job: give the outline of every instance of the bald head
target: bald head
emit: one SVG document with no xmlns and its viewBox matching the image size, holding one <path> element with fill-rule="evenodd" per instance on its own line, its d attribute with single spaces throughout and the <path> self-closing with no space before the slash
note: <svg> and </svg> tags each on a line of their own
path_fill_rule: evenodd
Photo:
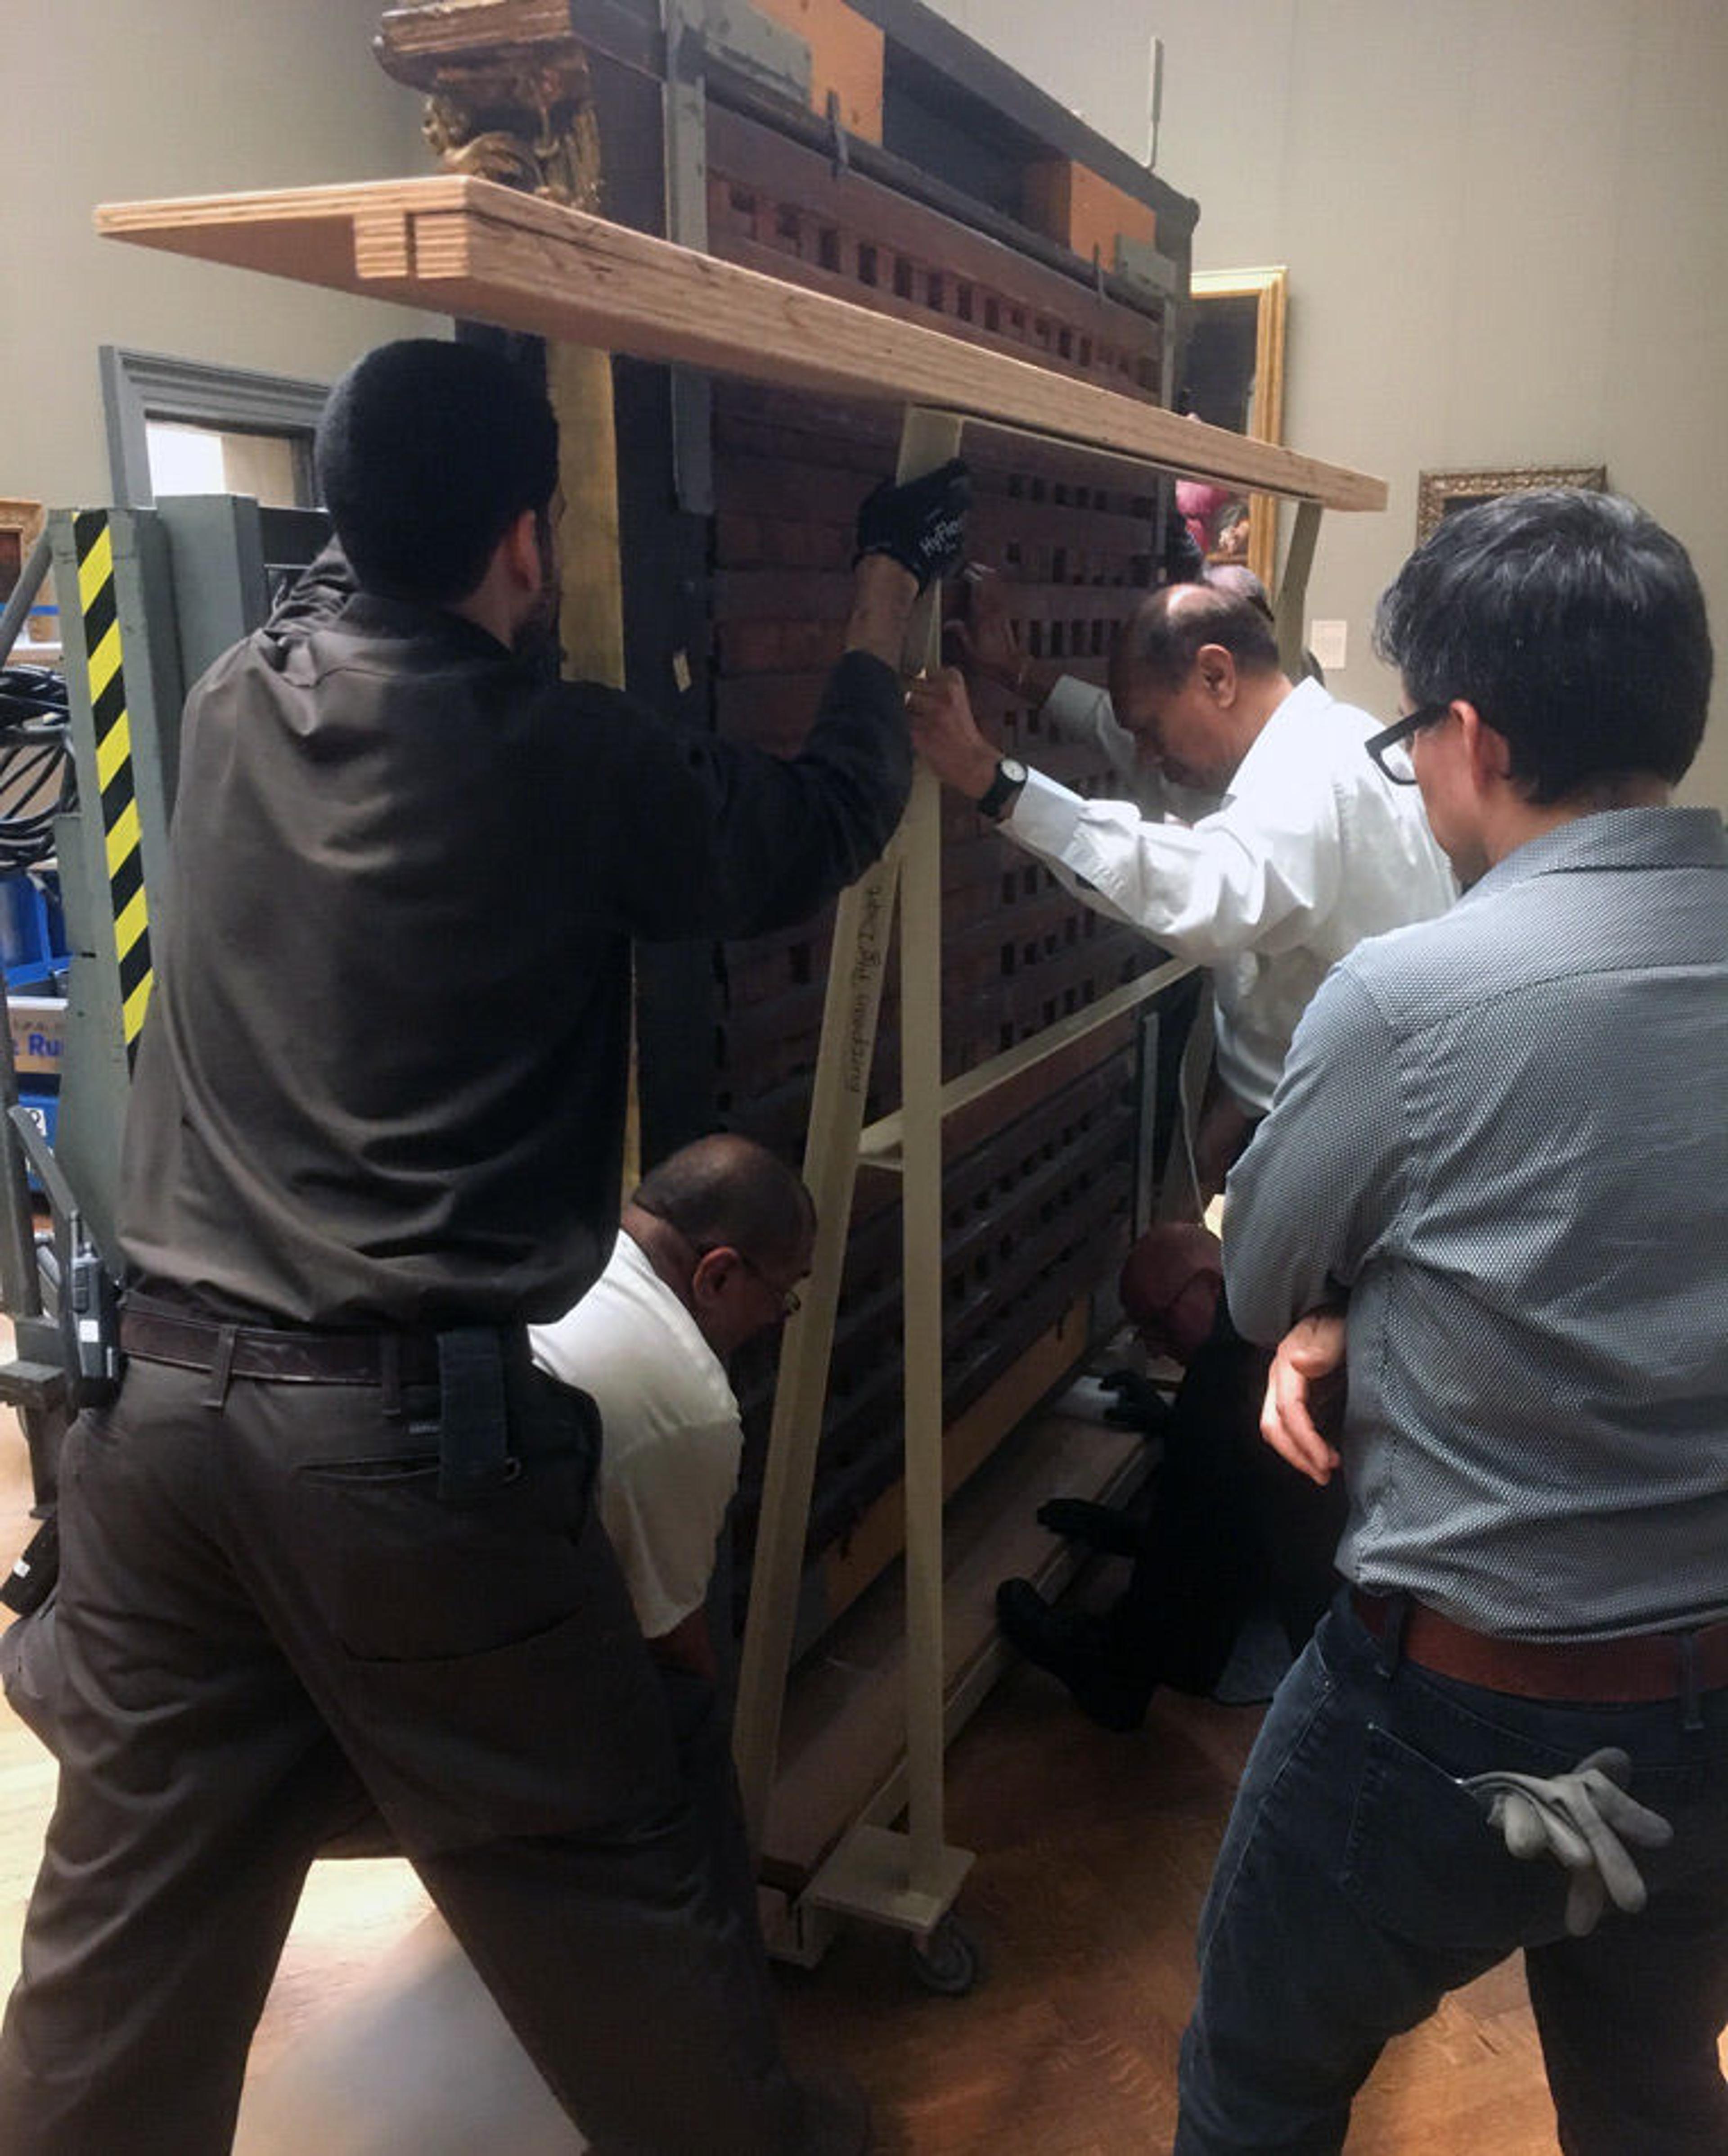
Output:
<svg viewBox="0 0 1728 2156">
<path fill-rule="evenodd" d="M 1120 672 L 1129 670 L 1166 689 L 1178 689 L 1191 675 L 1202 646 L 1213 644 L 1229 654 L 1238 674 L 1280 674 L 1278 649 L 1269 616 L 1246 592 L 1208 583 L 1181 583 L 1163 587 L 1145 596 L 1119 634 L 1112 660 L 1112 690 Z"/>
<path fill-rule="evenodd" d="M 650 1172 L 631 1197 L 630 1205 L 673 1226 L 697 1250 L 723 1245 L 736 1247 L 764 1265 L 806 1262 L 815 1221 L 814 1204 L 800 1178 L 767 1147 L 738 1133 L 715 1133 L 682 1147 Z"/>
<path fill-rule="evenodd" d="M 797 1306 L 797 1286 L 812 1264 L 815 1226 L 814 1204 L 799 1177 L 765 1147 L 736 1134 L 715 1134 L 682 1148 L 658 1166 L 640 1184 L 624 1209 L 621 1227 L 687 1307 L 708 1344 L 723 1358 L 782 1321 Z"/>
<path fill-rule="evenodd" d="M 1120 1274 L 1119 1291 L 1125 1312 L 1155 1353 L 1170 1353 L 1186 1365 L 1210 1335 L 1222 1287 L 1222 1259 L 1219 1242 L 1203 1224 L 1172 1222 L 1153 1228 L 1132 1247 Z"/>
<path fill-rule="evenodd" d="M 1271 624 L 1251 598 L 1207 584 L 1167 585 L 1144 598 L 1120 633 L 1111 661 L 1110 690 L 1115 716 L 1138 739 L 1143 757 L 1177 783 L 1215 794 L 1224 790 L 1263 726 L 1292 686 L 1281 670 Z"/>
</svg>

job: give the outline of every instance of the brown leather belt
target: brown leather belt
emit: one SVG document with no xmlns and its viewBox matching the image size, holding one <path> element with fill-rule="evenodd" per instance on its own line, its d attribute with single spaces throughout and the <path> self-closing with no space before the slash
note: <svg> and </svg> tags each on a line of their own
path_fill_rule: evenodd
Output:
<svg viewBox="0 0 1728 2156">
<path fill-rule="evenodd" d="M 1350 1599 L 1356 1614 L 1375 1638 L 1384 1638 L 1400 1602 L 1405 1609 L 1400 1650 L 1404 1658 L 1425 1670 L 1485 1689 L 1525 1698 L 1612 1703 L 1649 1702 L 1728 1686 L 1728 1621 L 1690 1632 L 1648 1633 L 1601 1640 L 1531 1642 L 1495 1637 L 1469 1630 L 1418 1602 L 1351 1589 Z"/>
<path fill-rule="evenodd" d="M 129 1303 L 122 1311 L 120 1339 L 129 1357 L 203 1372 L 223 1371 L 225 1378 L 299 1384 L 368 1386 L 436 1383 L 439 1374 L 436 1336 L 427 1332 L 371 1332 L 278 1329 L 224 1324 Z"/>
</svg>

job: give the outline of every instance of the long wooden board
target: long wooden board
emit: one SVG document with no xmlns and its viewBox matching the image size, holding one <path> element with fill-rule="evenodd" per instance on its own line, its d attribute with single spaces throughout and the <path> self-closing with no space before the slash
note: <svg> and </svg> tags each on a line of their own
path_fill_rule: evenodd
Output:
<svg viewBox="0 0 1728 2156">
<path fill-rule="evenodd" d="M 681 362 L 786 388 L 963 413 L 1035 434 L 1110 449 L 1173 471 L 1343 510 L 1383 510 L 1387 491 L 1384 480 L 1227 432 L 1062 374 L 478 178 L 446 177 L 100 206 L 97 231 L 115 239 L 654 360 Z"/>
</svg>

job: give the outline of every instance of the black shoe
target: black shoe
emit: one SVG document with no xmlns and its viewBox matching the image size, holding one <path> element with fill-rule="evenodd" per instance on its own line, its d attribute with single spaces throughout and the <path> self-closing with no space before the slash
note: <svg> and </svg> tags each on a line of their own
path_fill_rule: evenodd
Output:
<svg viewBox="0 0 1728 2156">
<path fill-rule="evenodd" d="M 1098 1554 L 1131 1558 L 1137 1554 L 1141 1537 L 1140 1527 L 1130 1514 L 1119 1508 L 1085 1499 L 1059 1497 L 1045 1502 L 1038 1510 L 1036 1518 L 1052 1532 L 1081 1543 Z"/>
<path fill-rule="evenodd" d="M 1172 1396 L 1165 1387 L 1125 1368 L 1104 1374 L 1099 1380 L 1101 1388 L 1116 1395 L 1115 1404 L 1105 1411 L 1104 1420 L 1110 1425 L 1138 1430 L 1149 1436 L 1161 1432 L 1172 1414 Z"/>
<path fill-rule="evenodd" d="M 999 1584 L 995 1601 L 1000 1631 L 1025 1658 L 1063 1681 L 1081 1711 L 1104 1728 L 1120 1733 L 1140 1728 L 1153 1687 L 1151 1680 L 1124 1673 L 1112 1662 L 1107 1628 L 1101 1619 L 1052 1609 L 1029 1580 L 1012 1578 Z"/>
</svg>

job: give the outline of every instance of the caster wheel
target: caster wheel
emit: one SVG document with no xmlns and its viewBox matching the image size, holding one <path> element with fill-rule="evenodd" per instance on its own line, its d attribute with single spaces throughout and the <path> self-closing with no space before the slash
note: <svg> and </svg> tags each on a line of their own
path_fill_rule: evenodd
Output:
<svg viewBox="0 0 1728 2156">
<path fill-rule="evenodd" d="M 914 1979 L 927 1992 L 943 1996 L 962 1996 L 972 1991 L 983 1970 L 978 1947 L 952 1913 L 942 1918 L 925 1939 L 910 1942 L 907 1958 Z"/>
</svg>

